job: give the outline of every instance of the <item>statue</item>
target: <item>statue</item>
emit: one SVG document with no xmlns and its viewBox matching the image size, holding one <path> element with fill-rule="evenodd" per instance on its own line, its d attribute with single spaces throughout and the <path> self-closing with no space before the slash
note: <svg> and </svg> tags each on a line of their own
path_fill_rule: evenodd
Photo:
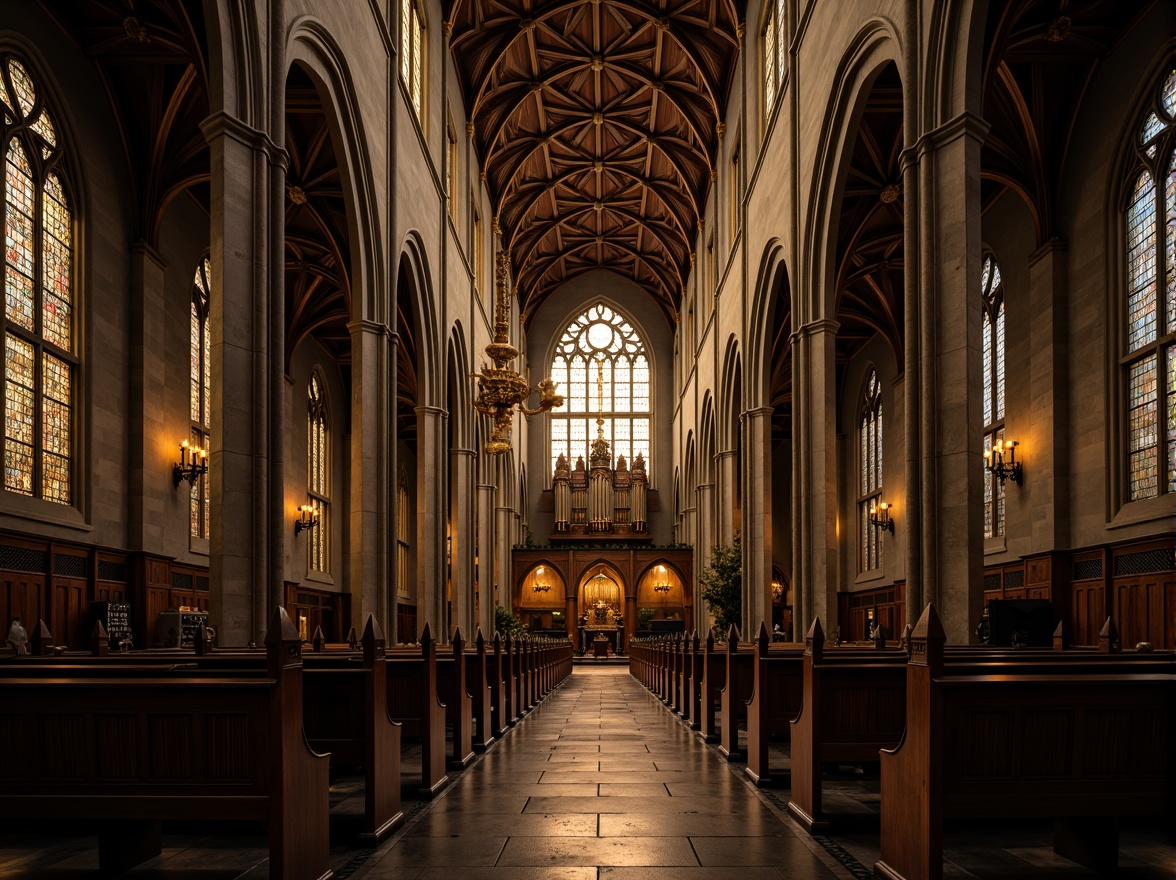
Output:
<svg viewBox="0 0 1176 880">
<path fill-rule="evenodd" d="M 16 655 L 28 655 L 27 646 L 28 638 L 27 632 L 21 623 L 19 617 L 14 617 L 11 624 L 7 639 L 7 643 L 13 650 Z"/>
</svg>

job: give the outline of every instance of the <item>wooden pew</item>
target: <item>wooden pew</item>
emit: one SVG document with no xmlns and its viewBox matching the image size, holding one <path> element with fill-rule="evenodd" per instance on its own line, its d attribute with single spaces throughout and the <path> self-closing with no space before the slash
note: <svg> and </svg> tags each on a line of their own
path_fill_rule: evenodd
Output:
<svg viewBox="0 0 1176 880">
<path fill-rule="evenodd" d="M 161 674 L 157 668 L 135 678 L 119 675 L 115 666 L 106 677 L 23 677 L 19 664 L 0 669 L 0 746 L 6 759 L 0 763 L 0 819 L 99 819 L 99 864 L 104 873 L 119 873 L 161 853 L 161 820 L 203 820 L 260 821 L 268 824 L 271 877 L 287 880 L 323 880 L 332 876 L 328 861 L 329 757 L 311 752 L 304 737 L 302 711 L 303 670 L 300 639 L 283 608 L 275 611 L 266 639 L 267 670 L 220 677 L 190 670 L 181 676 Z"/>
<path fill-rule="evenodd" d="M 719 754 L 729 761 L 741 760 L 744 755 L 739 739 L 738 722 L 747 718 L 747 703 L 752 694 L 755 666 L 755 655 L 744 646 L 740 651 L 739 634 L 733 624 L 729 629 L 725 646 L 725 655 L 723 686 L 720 693 Z"/>
<path fill-rule="evenodd" d="M 687 656 L 683 674 L 684 693 L 682 715 L 684 720 L 692 730 L 698 731 L 700 727 L 701 703 L 701 693 L 703 673 L 703 652 L 698 631 L 694 630 L 691 635 L 687 649 Z"/>
<path fill-rule="evenodd" d="M 906 654 L 896 650 L 878 650 L 827 656 L 823 631 L 818 617 L 806 636 L 800 692 L 801 705 L 791 725 L 791 794 L 787 810 L 811 834 L 825 831 L 830 826 L 822 811 L 822 766 L 824 762 L 872 762 L 878 760 L 879 749 L 895 747 L 902 735 L 905 722 L 906 688 Z"/>
<path fill-rule="evenodd" d="M 507 728 L 509 677 L 509 658 L 505 651 L 501 634 L 495 631 L 492 644 L 492 651 L 487 652 L 486 665 L 486 672 L 491 701 L 490 722 L 491 735 L 501 737 Z"/>
<path fill-rule="evenodd" d="M 716 706 L 720 698 L 719 693 L 725 682 L 725 652 L 716 651 L 713 630 L 708 632 L 701 655 L 701 674 L 699 694 L 699 715 L 697 729 L 700 737 L 707 742 L 717 742 L 720 736 L 716 720 Z"/>
<path fill-rule="evenodd" d="M 332 766 L 357 765 L 363 767 L 365 784 L 365 813 L 360 838 L 371 843 L 379 842 L 404 822 L 401 806 L 401 725 L 393 721 L 389 712 L 385 638 L 374 617 L 369 615 L 362 638 L 362 667 L 314 665 L 304 670 L 304 720 L 307 738 L 312 748 L 330 751 Z M 351 658 L 345 657 L 333 662 L 346 664 Z"/>
<path fill-rule="evenodd" d="M 801 709 L 803 678 L 803 655 L 797 645 L 772 644 L 765 624 L 762 623 L 757 639 L 753 675 L 752 696 L 747 702 L 747 749 L 745 773 L 757 786 L 775 785 L 778 780 L 772 774 L 769 764 L 769 740 L 772 735 L 791 735 L 790 724 Z"/>
<path fill-rule="evenodd" d="M 495 736 L 491 716 L 495 695 L 489 669 L 489 657 L 486 641 L 479 626 L 474 641 L 474 651 L 466 651 L 466 680 L 472 696 L 473 726 L 473 740 L 472 745 L 475 752 L 484 752 L 489 746 Z"/>
<path fill-rule="evenodd" d="M 362 653 L 357 656 L 347 645 L 321 646 L 317 652 L 302 655 L 303 722 L 310 748 L 329 755 L 332 767 L 362 767 L 365 779 L 365 813 L 358 837 L 369 842 L 380 841 L 402 823 L 400 776 L 401 726 L 392 720 L 388 711 L 384 636 L 373 616 L 369 615 L 362 642 Z M 194 674 L 224 678 L 262 673 L 267 667 L 266 652 L 247 649 L 214 651 L 207 653 L 169 649 L 151 649 L 130 653 L 78 652 L 34 658 L 20 666 L 22 676 L 63 676 L 91 678 L 115 675 L 125 678 Z"/>
<path fill-rule="evenodd" d="M 1055 852 L 1102 874 L 1115 872 L 1118 860 L 1118 817 L 1162 814 L 1172 808 L 1176 781 L 1176 674 L 1128 672 L 1132 664 L 1104 663 L 1100 669 L 1082 662 L 1070 673 L 1061 663 L 1049 674 L 1019 673 L 1011 662 L 1002 674 L 975 674 L 966 667 L 960 675 L 944 662 L 945 637 L 933 606 L 928 606 L 912 634 L 907 676 L 906 729 L 898 748 L 881 752 L 881 853 L 874 875 L 891 880 L 938 880 L 943 874 L 942 825 L 945 817 L 1053 817 Z"/>
<path fill-rule="evenodd" d="M 462 769 L 474 760 L 473 741 L 473 700 L 466 683 L 465 642 L 459 628 L 454 633 L 450 648 L 445 654 L 437 658 L 438 699 L 444 704 L 446 721 L 452 731 L 452 750 L 448 758 L 449 768 Z"/>
<path fill-rule="evenodd" d="M 445 769 L 445 730 L 446 706 L 438 699 L 436 649 L 430 627 L 426 623 L 419 649 L 399 648 L 387 655 L 388 707 L 394 719 L 402 724 L 402 736 L 420 737 L 422 744 L 422 776 L 420 793 L 427 798 L 435 797 L 449 782 Z"/>
</svg>

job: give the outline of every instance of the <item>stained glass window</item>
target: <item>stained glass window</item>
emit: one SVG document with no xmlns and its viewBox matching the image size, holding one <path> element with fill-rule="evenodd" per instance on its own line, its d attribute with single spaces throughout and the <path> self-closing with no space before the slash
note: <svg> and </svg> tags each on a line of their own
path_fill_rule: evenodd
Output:
<svg viewBox="0 0 1176 880">
<path fill-rule="evenodd" d="M 1135 501 L 1176 492 L 1176 280 L 1176 72 L 1174 68 L 1153 97 L 1152 105 L 1138 129 L 1138 149 L 1125 214 L 1125 290 L 1122 340 L 1125 402 L 1126 500 Z"/>
<path fill-rule="evenodd" d="M 992 255 L 986 255 L 983 262 L 981 285 L 983 372 L 983 392 L 982 413 L 984 425 L 983 449 L 990 449 L 1004 437 L 1005 395 L 1005 318 L 1003 282 L 999 266 Z M 986 538 L 1004 535 L 1005 486 L 992 474 L 985 470 L 984 483 L 984 534 Z"/>
<path fill-rule="evenodd" d="M 211 276 L 210 258 L 205 257 L 196 268 L 192 288 L 189 327 L 190 359 L 190 400 L 191 444 L 206 450 L 210 447 L 210 351 L 209 308 Z M 202 478 L 190 487 L 190 533 L 192 537 L 208 539 L 210 526 L 210 476 L 207 470 Z"/>
<path fill-rule="evenodd" d="M 881 386 L 875 370 L 871 368 L 865 382 L 859 412 L 859 477 L 858 481 L 859 543 L 859 555 L 860 571 L 864 572 L 879 569 L 882 565 L 881 530 L 870 523 L 871 513 L 882 500 L 882 451 L 883 447 L 882 426 L 882 401 Z"/>
<path fill-rule="evenodd" d="M 401 76 L 409 92 L 413 107 L 418 119 L 423 120 L 423 82 L 424 78 L 423 53 L 425 44 L 424 33 L 425 27 L 423 14 L 416 0 L 401 0 L 401 44 L 400 48 Z"/>
<path fill-rule="evenodd" d="M 410 515 L 409 493 L 407 473 L 402 470 L 398 483 L 397 494 L 397 564 L 398 578 L 397 585 L 398 593 L 406 596 L 410 594 L 410 537 L 412 526 Z"/>
<path fill-rule="evenodd" d="M 603 421 L 601 429 L 614 458 L 623 454 L 629 464 L 639 452 L 648 460 L 651 420 L 651 375 L 644 342 L 631 322 L 608 306 L 598 302 L 570 323 L 557 344 L 550 374 L 565 398 L 564 406 L 551 411 L 551 471 L 560 453 L 564 454 L 572 466 L 581 455 L 588 466 L 590 441 L 597 437 L 597 418 Z"/>
<path fill-rule="evenodd" d="M 308 531 L 308 556 L 310 570 L 328 574 L 330 570 L 329 542 L 330 482 L 331 461 L 329 444 L 328 413 L 324 380 L 317 370 L 312 373 L 308 388 L 308 503 L 317 519 L 318 525 Z"/>
<path fill-rule="evenodd" d="M 4 490 L 63 504 L 73 504 L 73 460 L 78 362 L 74 352 L 76 296 L 73 281 L 73 219 L 63 173 L 64 156 L 49 108 L 27 68 L 13 56 L 0 55 L 0 101 L 3 105 L 4 186 L 0 209 L 4 217 L 5 253 L 3 268 L 5 307 L 1 321 L 5 347 L 4 440 Z"/>
<path fill-rule="evenodd" d="M 786 71 L 788 50 L 785 24 L 785 0 L 777 0 L 769 5 L 761 41 L 763 80 L 764 116 L 769 116 L 783 90 L 783 82 Z"/>
</svg>

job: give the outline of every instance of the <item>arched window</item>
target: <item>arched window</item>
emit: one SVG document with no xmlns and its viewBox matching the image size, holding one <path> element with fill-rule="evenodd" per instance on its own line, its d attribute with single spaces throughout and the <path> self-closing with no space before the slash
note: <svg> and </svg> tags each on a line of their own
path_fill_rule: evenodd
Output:
<svg viewBox="0 0 1176 880">
<path fill-rule="evenodd" d="M 397 494 L 397 566 L 398 578 L 397 585 L 399 593 L 407 596 L 410 592 L 410 542 L 409 538 L 411 525 L 410 515 L 409 492 L 407 472 L 402 470 L 399 479 Z"/>
<path fill-rule="evenodd" d="M 1176 282 L 1176 76 L 1174 69 L 1154 97 L 1148 116 L 1139 129 L 1130 198 L 1126 210 L 1126 290 L 1122 366 L 1126 396 L 1126 501 L 1134 501 L 1176 492 Z M 1164 230 L 1164 246 L 1159 246 L 1159 230 Z"/>
<path fill-rule="evenodd" d="M 310 529 L 308 535 L 308 565 L 311 572 L 330 573 L 330 480 L 331 464 L 328 419 L 329 414 L 323 378 L 316 369 L 311 375 L 308 390 L 308 504 L 312 509 L 318 523 L 317 527 Z"/>
<path fill-rule="evenodd" d="M 74 459 L 79 363 L 75 353 L 75 311 L 77 306 L 73 280 L 73 219 L 63 171 L 64 153 L 45 101 L 25 67 L 13 57 L 0 54 L 0 108 L 5 156 L 3 200 L 0 204 L 5 226 L 4 286 L 6 295 L 2 321 L 5 347 L 4 442 L 4 488 L 9 491 L 67 505 L 74 503 Z"/>
<path fill-rule="evenodd" d="M 882 451 L 883 447 L 881 386 L 875 370 L 871 367 L 864 386 L 859 413 L 859 478 L 858 482 L 859 534 L 860 538 L 859 549 L 860 572 L 881 569 L 881 530 L 870 524 L 871 511 L 882 499 Z"/>
<path fill-rule="evenodd" d="M 983 449 L 989 450 L 1004 437 L 1005 369 L 1005 314 L 1003 298 L 1004 291 L 999 267 L 991 254 L 984 258 L 982 274 L 983 352 L 983 401 L 982 408 L 984 427 Z M 986 538 L 1004 535 L 1004 483 L 986 469 L 984 480 L 984 534 Z"/>
<path fill-rule="evenodd" d="M 209 307 L 211 266 L 209 258 L 205 257 L 197 267 L 194 278 L 191 298 L 190 321 L 190 439 L 191 446 L 206 450 L 210 447 L 210 352 Z M 209 502 L 210 480 L 207 470 L 201 479 L 190 487 L 190 535 L 197 538 L 208 539 L 210 520 Z"/>
<path fill-rule="evenodd" d="M 651 421 L 650 402 L 650 372 L 644 344 L 634 327 L 622 316 L 602 303 L 591 307 L 571 322 L 557 344 L 550 375 L 564 394 L 566 406 L 551 411 L 551 474 L 561 452 L 573 466 L 580 456 L 588 463 L 590 442 L 597 436 L 597 418 L 603 421 L 603 434 L 614 458 L 623 454 L 630 462 L 639 451 L 648 458 Z"/>
<path fill-rule="evenodd" d="M 769 1 L 768 10 L 761 39 L 764 109 L 765 119 L 771 114 L 778 96 L 782 93 L 787 57 L 787 37 L 785 25 L 785 0 Z"/>
<path fill-rule="evenodd" d="M 423 12 L 417 0 L 401 0 L 401 75 L 410 96 L 417 118 L 423 122 L 423 112 L 424 66 L 423 55 L 425 44 L 425 23 Z"/>
</svg>

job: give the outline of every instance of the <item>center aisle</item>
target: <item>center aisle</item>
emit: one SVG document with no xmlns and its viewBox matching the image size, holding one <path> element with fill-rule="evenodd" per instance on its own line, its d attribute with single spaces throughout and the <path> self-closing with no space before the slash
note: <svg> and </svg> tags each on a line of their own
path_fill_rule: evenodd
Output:
<svg viewBox="0 0 1176 880">
<path fill-rule="evenodd" d="M 848 873 L 766 804 L 623 669 L 578 667 L 570 678 L 470 769 L 416 821 L 368 860 L 352 877 L 356 880 L 404 880 L 506 878 L 577 880 L 727 880 L 848 877 Z"/>
</svg>

